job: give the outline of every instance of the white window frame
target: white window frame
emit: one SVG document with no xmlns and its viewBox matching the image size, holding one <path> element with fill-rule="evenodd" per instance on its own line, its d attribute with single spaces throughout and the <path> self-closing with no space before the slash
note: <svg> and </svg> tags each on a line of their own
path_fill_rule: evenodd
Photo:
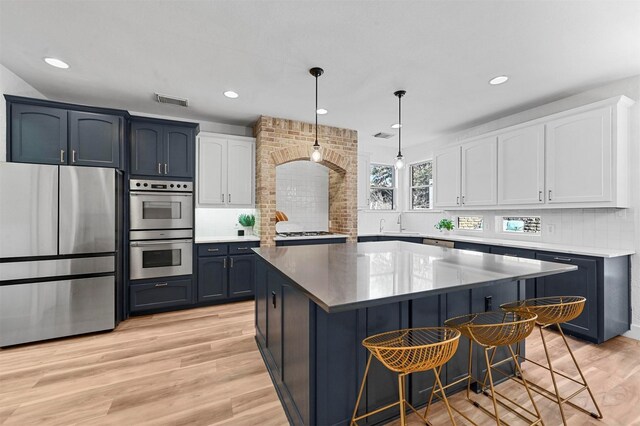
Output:
<svg viewBox="0 0 640 426">
<path fill-rule="evenodd" d="M 433 205 L 434 196 L 433 191 L 434 191 L 433 166 L 433 159 L 427 159 L 422 161 L 421 161 L 410 164 L 408 168 L 408 183 L 409 191 L 408 198 L 409 210 L 414 211 L 429 211 L 434 210 Z M 419 165 L 425 164 L 426 163 L 431 163 L 432 172 L 431 185 L 426 185 L 412 186 L 412 168 Z M 413 203 L 413 188 L 429 188 L 429 208 L 414 208 Z"/>
<path fill-rule="evenodd" d="M 369 166 L 368 181 L 368 201 L 368 210 L 375 211 L 393 211 L 397 210 L 398 205 L 397 198 L 397 173 L 395 168 L 392 164 L 378 163 L 370 162 Z M 377 167 L 387 167 L 391 168 L 392 174 L 392 187 L 377 187 L 371 186 L 371 174 L 373 167 Z M 379 190 L 377 189 L 388 190 L 392 190 L 392 209 L 380 209 L 371 207 L 371 194 L 372 190 Z"/>
</svg>

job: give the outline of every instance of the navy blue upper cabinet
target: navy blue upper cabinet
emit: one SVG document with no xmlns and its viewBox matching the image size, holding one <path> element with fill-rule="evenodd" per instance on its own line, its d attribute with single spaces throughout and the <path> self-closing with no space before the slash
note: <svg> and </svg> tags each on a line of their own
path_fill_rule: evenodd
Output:
<svg viewBox="0 0 640 426">
<path fill-rule="evenodd" d="M 67 111 L 63 109 L 21 104 L 11 104 L 10 109 L 11 119 L 10 136 L 11 144 L 9 161 L 50 164 L 66 164 L 68 156 L 67 147 Z"/>
<path fill-rule="evenodd" d="M 192 128 L 167 126 L 165 129 L 165 165 L 166 169 L 164 171 L 167 176 L 178 177 L 194 177 L 194 172 L 195 158 L 194 154 L 195 150 L 195 145 L 194 132 Z"/>
<path fill-rule="evenodd" d="M 135 175 L 158 176 L 185 178 L 190 178 L 194 177 L 195 159 L 195 136 L 197 125 L 189 126 L 183 126 L 167 123 L 177 123 L 160 120 L 144 119 L 133 119 L 131 127 L 131 174 Z"/>
<path fill-rule="evenodd" d="M 131 173 L 137 175 L 144 175 L 159 176 L 164 174 L 163 131 L 163 126 L 159 124 L 144 122 L 131 121 Z"/>
<path fill-rule="evenodd" d="M 69 133 L 70 164 L 76 165 L 120 168 L 120 146 L 123 133 L 124 121 L 123 117 L 85 112 L 68 111 Z"/>
<path fill-rule="evenodd" d="M 121 149 L 124 139 L 124 134 L 126 111 L 115 110 L 62 103 L 39 99 L 32 99 L 5 95 L 8 110 L 10 117 L 8 131 L 9 147 L 7 154 L 7 161 L 49 164 L 61 164 L 119 168 L 121 163 Z"/>
</svg>

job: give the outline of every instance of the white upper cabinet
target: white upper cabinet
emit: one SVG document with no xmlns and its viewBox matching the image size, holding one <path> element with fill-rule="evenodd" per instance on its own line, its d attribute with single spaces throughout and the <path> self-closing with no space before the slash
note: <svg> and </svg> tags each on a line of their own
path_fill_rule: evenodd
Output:
<svg viewBox="0 0 640 426">
<path fill-rule="evenodd" d="M 197 189 L 198 205 L 217 206 L 225 205 L 227 172 L 226 149 L 227 140 L 200 134 L 198 137 L 198 145 L 197 149 L 198 157 Z"/>
<path fill-rule="evenodd" d="M 543 204 L 545 199 L 544 175 L 545 167 L 544 150 L 545 140 L 544 125 L 540 124 L 519 129 L 498 135 L 498 204 L 505 205 Z"/>
<path fill-rule="evenodd" d="M 254 144 L 232 139 L 228 140 L 227 149 L 228 166 L 227 177 L 228 181 L 227 186 L 227 204 L 235 206 L 246 206 L 253 205 L 253 184 Z"/>
<path fill-rule="evenodd" d="M 629 125 L 628 121 L 629 107 L 635 103 L 624 95 L 569 110 L 489 133 L 474 139 L 461 142 L 459 146 L 442 151 L 434 156 L 434 207 L 439 208 L 501 209 L 530 208 L 625 208 L 629 206 L 629 170 L 630 162 L 628 146 Z"/>
<path fill-rule="evenodd" d="M 611 118 L 612 112 L 610 106 L 550 121 L 546 124 L 547 142 L 546 146 L 547 186 L 547 200 L 550 203 L 607 202 L 612 200 L 612 138 Z"/>
<path fill-rule="evenodd" d="M 497 146 L 496 137 L 492 136 L 463 144 L 461 149 L 462 155 L 462 184 L 461 201 L 463 206 L 488 206 L 497 204 Z"/>
<path fill-rule="evenodd" d="M 198 137 L 197 205 L 201 207 L 254 207 L 254 187 L 255 139 L 237 136 L 232 136 L 201 132 Z"/>
<path fill-rule="evenodd" d="M 434 168 L 433 172 L 434 180 L 434 207 L 437 208 L 461 207 L 461 197 L 460 193 L 461 187 L 461 149 L 459 145 L 455 147 L 447 149 L 434 155 Z"/>
</svg>

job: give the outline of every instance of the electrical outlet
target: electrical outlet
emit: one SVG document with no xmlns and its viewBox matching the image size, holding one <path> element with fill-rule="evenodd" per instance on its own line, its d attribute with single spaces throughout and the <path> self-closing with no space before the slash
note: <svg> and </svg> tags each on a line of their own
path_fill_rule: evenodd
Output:
<svg viewBox="0 0 640 426">
<path fill-rule="evenodd" d="M 622 219 L 626 218 L 626 209 L 617 209 L 616 212 L 616 217 Z"/>
</svg>

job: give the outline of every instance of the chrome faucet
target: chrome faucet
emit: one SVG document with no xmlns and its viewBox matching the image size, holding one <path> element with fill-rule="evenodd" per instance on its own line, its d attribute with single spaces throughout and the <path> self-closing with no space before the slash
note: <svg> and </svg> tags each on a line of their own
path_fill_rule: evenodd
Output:
<svg viewBox="0 0 640 426">
<path fill-rule="evenodd" d="M 384 226 L 385 220 L 383 217 L 381 220 L 380 218 L 379 227 L 379 232 L 382 233 L 384 229 Z"/>
<path fill-rule="evenodd" d="M 403 227 L 402 222 L 402 214 L 401 212 L 398 216 L 397 223 L 399 226 L 399 228 L 400 232 L 404 231 L 406 228 Z"/>
</svg>

